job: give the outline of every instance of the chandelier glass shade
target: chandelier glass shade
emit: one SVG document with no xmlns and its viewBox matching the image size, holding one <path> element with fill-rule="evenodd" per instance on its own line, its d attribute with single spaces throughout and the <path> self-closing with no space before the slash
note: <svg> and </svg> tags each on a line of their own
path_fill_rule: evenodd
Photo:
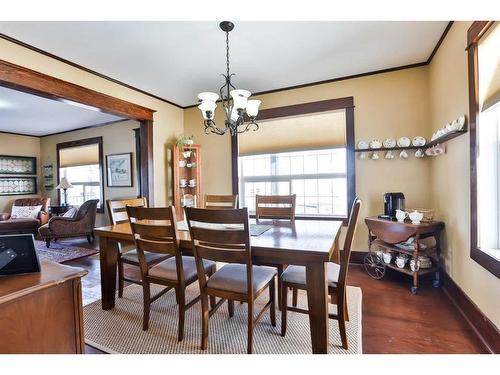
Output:
<svg viewBox="0 0 500 375">
<path fill-rule="evenodd" d="M 203 116 L 205 131 L 206 134 L 213 133 L 220 135 L 230 132 L 231 136 L 251 130 L 256 131 L 259 127 L 255 121 L 258 114 L 261 101 L 259 100 L 250 99 L 251 92 L 243 89 L 236 89 L 231 82 L 231 78 L 234 74 L 230 74 L 229 61 L 229 33 L 234 27 L 234 23 L 227 21 L 222 21 L 219 26 L 226 34 L 226 74 L 221 74 L 224 78 L 224 85 L 219 89 L 219 94 L 212 92 L 203 92 L 197 95 L 200 103 L 198 106 Z M 215 118 L 215 112 L 219 102 L 222 106 L 224 117 L 224 126 L 220 128 L 216 125 Z"/>
</svg>

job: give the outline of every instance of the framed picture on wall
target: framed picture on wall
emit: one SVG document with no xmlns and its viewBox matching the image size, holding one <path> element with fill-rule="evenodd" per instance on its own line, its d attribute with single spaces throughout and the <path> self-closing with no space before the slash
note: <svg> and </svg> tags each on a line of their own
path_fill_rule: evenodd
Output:
<svg viewBox="0 0 500 375">
<path fill-rule="evenodd" d="M 133 187 L 132 164 L 132 153 L 122 153 L 120 154 L 111 154 L 106 156 L 107 172 L 107 187 Z"/>
<path fill-rule="evenodd" d="M 21 195 L 32 195 L 37 194 L 37 181 L 36 177 L 0 177 L 0 196 Z"/>
<path fill-rule="evenodd" d="M 6 174 L 13 175 L 11 174 L 20 175 L 37 175 L 36 164 L 36 157 L 15 156 L 5 155 L 0 155 L 0 174 Z"/>
</svg>

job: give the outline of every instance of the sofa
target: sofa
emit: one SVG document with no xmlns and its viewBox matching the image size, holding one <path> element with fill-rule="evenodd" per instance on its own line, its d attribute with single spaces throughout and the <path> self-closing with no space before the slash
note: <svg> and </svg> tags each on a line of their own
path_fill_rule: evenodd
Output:
<svg viewBox="0 0 500 375">
<path fill-rule="evenodd" d="M 71 238 L 83 236 L 86 236 L 90 245 L 95 237 L 93 231 L 95 224 L 96 213 L 99 200 L 95 199 L 96 200 L 88 200 L 81 205 L 73 217 L 63 216 L 55 216 L 50 219 L 47 224 L 42 226 L 37 230 L 40 236 L 46 243 L 48 249 L 50 246 L 50 241 L 65 238 Z"/>
<path fill-rule="evenodd" d="M 13 206 L 42 206 L 41 210 L 36 218 L 12 218 L 10 213 L 0 213 L 0 234 L 32 233 L 35 234 L 38 232 L 38 228 L 46 224 L 49 220 L 48 210 L 50 203 L 50 198 L 38 197 L 40 198 L 28 198 L 16 199 L 13 204 Z"/>
</svg>

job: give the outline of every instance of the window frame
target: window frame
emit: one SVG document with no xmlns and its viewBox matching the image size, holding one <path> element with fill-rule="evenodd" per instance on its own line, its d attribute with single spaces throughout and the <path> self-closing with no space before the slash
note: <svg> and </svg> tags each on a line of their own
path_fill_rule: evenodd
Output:
<svg viewBox="0 0 500 375">
<path fill-rule="evenodd" d="M 326 216 L 302 216 L 296 218 L 307 220 L 342 220 L 344 225 L 347 225 L 352 203 L 356 195 L 355 190 L 356 186 L 355 179 L 355 155 L 354 151 L 355 147 L 354 122 L 354 98 L 351 96 L 326 100 L 265 109 L 260 111 L 257 120 L 263 120 L 317 113 L 338 110 L 345 110 L 346 120 L 346 167 L 347 189 L 347 201 L 348 211 L 346 217 Z M 238 135 L 231 136 L 232 185 L 232 193 L 237 195 L 239 191 L 238 140 Z"/>
<path fill-rule="evenodd" d="M 100 187 L 102 200 L 99 205 L 97 209 L 97 213 L 104 213 L 104 204 L 105 200 L 104 189 L 104 183 L 103 144 L 103 138 L 102 136 L 96 137 L 77 140 L 59 143 L 56 145 L 57 161 L 57 180 L 59 184 L 60 178 L 60 150 L 67 148 L 70 148 L 88 145 L 96 144 L 98 145 L 99 161 Z M 61 204 L 60 199 L 60 194 L 58 194 L 57 199 L 59 205 Z"/>
<path fill-rule="evenodd" d="M 480 112 L 479 103 L 478 62 L 478 43 L 482 37 L 494 22 L 492 21 L 475 21 L 468 30 L 467 35 L 468 70 L 469 96 L 469 122 L 470 144 L 470 207 L 471 213 L 470 236 L 470 257 L 479 264 L 500 279 L 500 262 L 489 254 L 481 250 L 478 245 L 478 224 L 477 189 L 477 158 L 478 144 L 477 129 L 479 125 L 478 121 Z"/>
</svg>

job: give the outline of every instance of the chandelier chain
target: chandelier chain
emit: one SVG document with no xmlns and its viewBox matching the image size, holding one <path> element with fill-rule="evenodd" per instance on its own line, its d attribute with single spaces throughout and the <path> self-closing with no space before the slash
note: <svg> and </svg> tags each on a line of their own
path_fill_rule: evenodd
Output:
<svg viewBox="0 0 500 375">
<path fill-rule="evenodd" d="M 227 75 L 229 78 L 230 70 L 230 62 L 229 57 L 230 59 L 229 50 L 229 32 L 226 32 L 226 67 Z"/>
</svg>

